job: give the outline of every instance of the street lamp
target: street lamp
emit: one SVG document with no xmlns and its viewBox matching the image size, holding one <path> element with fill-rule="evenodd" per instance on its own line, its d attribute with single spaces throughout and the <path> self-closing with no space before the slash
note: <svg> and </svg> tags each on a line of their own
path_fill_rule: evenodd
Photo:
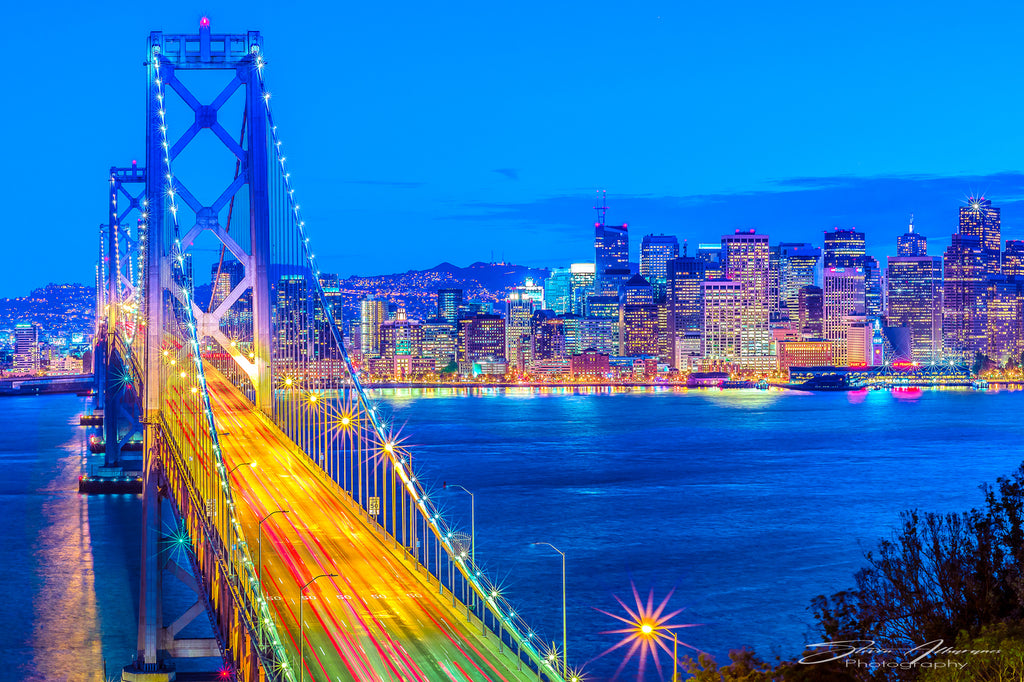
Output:
<svg viewBox="0 0 1024 682">
<path fill-rule="evenodd" d="M 268 514 L 258 522 L 258 582 L 260 587 L 261 595 L 263 590 L 262 581 L 262 526 L 264 522 L 277 513 L 288 514 L 289 510 L 278 509 Z M 262 624 L 259 629 L 260 635 L 260 644 L 262 649 L 264 644 L 263 639 L 263 629 Z"/>
<path fill-rule="evenodd" d="M 673 648 L 673 676 L 672 678 L 673 682 L 679 682 L 678 663 L 678 634 L 674 631 L 672 632 L 674 645 Z"/>
<path fill-rule="evenodd" d="M 464 487 L 457 484 L 451 484 L 452 487 L 460 489 L 468 494 L 471 498 L 471 554 L 472 570 L 475 577 L 478 569 L 475 559 L 475 549 L 476 545 L 475 538 L 475 498 L 474 494 Z M 474 593 L 474 602 L 475 600 L 475 591 Z"/>
<path fill-rule="evenodd" d="M 307 587 L 320 578 L 325 577 L 337 577 L 337 574 L 320 574 L 309 580 L 300 590 L 299 618 L 300 632 L 300 659 L 299 663 L 300 671 L 300 682 L 304 680 L 304 647 L 302 610 L 303 606 L 303 594 Z"/>
<path fill-rule="evenodd" d="M 243 462 L 238 464 L 228 471 L 227 475 L 229 478 L 231 474 L 239 468 L 243 466 L 250 465 L 254 465 L 254 462 Z"/>
<path fill-rule="evenodd" d="M 550 547 L 562 556 L 562 605 L 563 627 L 563 678 L 568 680 L 567 643 L 567 630 L 566 607 L 566 580 L 565 563 L 566 559 L 565 554 L 550 543 L 546 542 L 533 542 L 532 545 L 545 545 Z"/>
</svg>

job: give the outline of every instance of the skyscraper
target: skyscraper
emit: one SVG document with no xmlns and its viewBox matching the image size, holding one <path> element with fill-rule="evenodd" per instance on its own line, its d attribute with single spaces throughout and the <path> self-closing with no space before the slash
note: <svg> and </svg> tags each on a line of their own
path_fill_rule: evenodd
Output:
<svg viewBox="0 0 1024 682">
<path fill-rule="evenodd" d="M 987 278 L 986 285 L 987 313 L 986 317 L 987 329 L 986 355 L 1000 364 L 1012 358 L 1019 360 L 1024 349 L 1024 278 L 1000 275 Z"/>
<path fill-rule="evenodd" d="M 852 317 L 863 317 L 865 308 L 865 283 L 863 267 L 829 267 L 824 269 L 823 306 L 823 324 L 824 338 L 833 343 L 833 361 L 838 366 L 847 366 L 849 358 L 849 331 Z"/>
<path fill-rule="evenodd" d="M 518 288 L 510 292 L 506 301 L 505 318 L 505 331 L 506 335 L 505 350 L 505 356 L 508 361 L 510 368 L 520 371 L 524 371 L 529 368 L 530 360 L 528 356 L 530 347 L 531 321 L 535 311 L 543 308 L 538 303 L 535 296 Z"/>
<path fill-rule="evenodd" d="M 863 259 L 866 254 L 864 233 L 851 229 L 841 229 L 837 227 L 832 231 L 824 232 L 824 268 L 863 267 Z"/>
<path fill-rule="evenodd" d="M 702 298 L 701 284 L 704 280 L 705 262 L 697 257 L 683 257 L 671 259 L 667 265 L 667 290 L 666 295 L 668 347 L 670 357 L 674 363 L 679 355 L 678 348 L 681 339 L 688 332 L 701 332 L 703 321 Z"/>
<path fill-rule="evenodd" d="M 593 293 L 593 288 L 596 276 L 596 267 L 594 263 L 574 263 L 570 265 L 571 297 L 571 313 L 581 316 L 585 315 L 587 298 Z"/>
<path fill-rule="evenodd" d="M 679 244 L 677 238 L 671 235 L 650 235 L 643 236 L 641 247 L 640 262 L 640 275 L 654 286 L 657 298 L 664 294 L 667 281 L 667 265 L 668 261 L 679 256 Z"/>
<path fill-rule="evenodd" d="M 287 367 L 287 372 L 294 373 L 303 369 L 311 357 L 310 320 L 311 307 L 305 275 L 284 275 L 276 284 L 275 306 L 273 310 L 274 357 L 278 367 Z"/>
<path fill-rule="evenodd" d="M 744 287 L 741 281 L 717 280 L 702 282 L 703 318 L 703 335 L 704 357 L 716 361 L 738 362 L 744 347 L 743 330 Z"/>
<path fill-rule="evenodd" d="M 658 332 L 658 308 L 654 301 L 653 287 L 641 275 L 636 275 L 623 285 L 620 297 L 619 317 L 620 355 L 626 356 L 649 355 L 655 356 L 659 355 Z"/>
<path fill-rule="evenodd" d="M 983 264 L 983 271 L 985 275 L 997 275 L 1000 271 L 1000 248 L 1001 244 L 1000 209 L 992 206 L 991 201 L 982 197 L 970 197 L 966 206 L 960 207 L 959 212 L 959 235 L 978 238 Z"/>
<path fill-rule="evenodd" d="M 881 316 L 883 309 L 883 292 L 882 273 L 878 261 L 872 256 L 864 255 L 863 260 L 865 283 L 865 313 L 867 317 L 874 318 Z"/>
<path fill-rule="evenodd" d="M 943 289 L 943 346 L 945 355 L 971 360 L 976 352 L 984 352 L 986 336 L 985 283 L 986 262 L 979 237 L 954 233 L 951 244 L 946 250 L 943 257 L 944 284 Z"/>
<path fill-rule="evenodd" d="M 380 341 L 380 327 L 387 317 L 387 306 L 385 302 L 371 297 L 360 302 L 360 350 L 364 357 L 372 357 L 379 356 L 381 348 Z"/>
<path fill-rule="evenodd" d="M 927 241 L 925 236 L 919 233 L 913 232 L 913 221 L 912 217 L 907 232 L 897 238 L 897 257 L 922 257 L 927 255 Z"/>
<path fill-rule="evenodd" d="M 548 308 L 560 315 L 572 313 L 572 285 L 571 272 L 569 268 L 553 268 L 550 275 L 544 282 L 544 299 Z"/>
<path fill-rule="evenodd" d="M 458 311 L 463 301 L 463 290 L 452 288 L 438 289 L 438 304 L 437 317 L 446 321 L 453 325 L 457 323 L 458 317 Z"/>
<path fill-rule="evenodd" d="M 41 368 L 41 346 L 40 329 L 38 325 L 32 322 L 16 323 L 15 332 L 15 348 L 13 369 L 18 374 L 34 374 L 39 372 Z"/>
<path fill-rule="evenodd" d="M 808 243 L 780 243 L 779 248 L 779 289 L 780 311 L 784 317 L 795 319 L 797 315 L 799 290 L 803 287 L 816 284 L 816 267 L 821 255 L 821 250 Z"/>
<path fill-rule="evenodd" d="M 769 323 L 769 249 L 768 235 L 757 235 L 754 230 L 743 232 L 737 230 L 735 234 L 722 236 L 722 249 L 725 261 L 727 278 L 742 285 L 741 313 L 742 317 L 740 350 L 738 361 L 743 368 L 771 370 L 775 363 L 771 356 L 771 343 Z"/>
<path fill-rule="evenodd" d="M 618 226 L 608 225 L 598 221 L 595 225 L 595 258 L 596 270 L 598 277 L 604 275 L 608 270 L 629 269 L 629 251 L 628 228 L 626 224 Z"/>
<path fill-rule="evenodd" d="M 725 277 L 725 270 L 722 244 L 698 244 L 696 257 L 704 262 L 705 279 L 709 280 L 722 279 Z"/>
<path fill-rule="evenodd" d="M 925 256 L 888 257 L 887 288 L 887 319 L 889 327 L 904 327 L 909 331 L 911 360 L 923 364 L 942 360 L 942 281 L 941 258 Z"/>
<path fill-rule="evenodd" d="M 1024 241 L 1018 240 L 1006 240 L 1003 255 L 1002 271 L 1004 275 L 1021 277 L 1024 276 Z"/>
<path fill-rule="evenodd" d="M 800 333 L 804 339 L 819 339 L 824 338 L 823 313 L 823 291 L 819 286 L 809 285 L 800 288 L 798 295 L 798 314 Z"/>
</svg>

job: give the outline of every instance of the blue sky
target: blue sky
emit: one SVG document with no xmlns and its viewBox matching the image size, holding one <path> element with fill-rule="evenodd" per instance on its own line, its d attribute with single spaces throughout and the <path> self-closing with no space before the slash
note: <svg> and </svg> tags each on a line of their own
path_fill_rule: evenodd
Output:
<svg viewBox="0 0 1024 682">
<path fill-rule="evenodd" d="M 874 256 L 890 254 L 911 213 L 938 253 L 955 227 L 957 207 L 969 193 L 985 193 L 1004 209 L 1004 237 L 1024 238 L 1023 126 L 1018 35 L 1024 7 L 1016 4 L 888 3 L 800 3 L 534 2 L 512 3 L 199 3 L 21 3 L 5 8 L 9 27 L 0 48 L 4 72 L 0 128 L 5 131 L 6 163 L 0 165 L 0 198 L 6 208 L 8 259 L 0 277 L 0 296 L 17 295 L 48 281 L 92 281 L 97 226 L 105 219 L 106 169 L 144 156 L 144 48 L 149 31 L 194 32 L 203 13 L 211 17 L 214 32 L 262 31 L 274 106 L 303 210 L 322 268 L 345 275 L 389 272 L 497 258 L 528 265 L 559 265 L 592 258 L 593 191 L 608 190 L 610 222 L 628 222 L 635 247 L 644 233 L 673 233 L 692 242 L 713 241 L 736 228 L 756 228 L 777 240 L 816 240 L 833 225 L 862 227 Z"/>
</svg>

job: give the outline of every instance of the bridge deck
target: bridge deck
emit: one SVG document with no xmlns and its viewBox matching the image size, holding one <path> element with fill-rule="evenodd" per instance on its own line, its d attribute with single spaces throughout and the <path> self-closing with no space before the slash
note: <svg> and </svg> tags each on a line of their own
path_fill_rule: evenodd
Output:
<svg viewBox="0 0 1024 682">
<path fill-rule="evenodd" d="M 425 569 L 415 571 L 411 560 L 357 513 L 355 504 L 318 469 L 296 452 L 290 440 L 257 411 L 224 377 L 208 368 L 208 383 L 226 467 L 253 461 L 257 465 L 240 467 L 230 475 L 247 542 L 256 558 L 258 519 L 279 508 L 291 513 L 276 515 L 263 526 L 263 580 L 286 645 L 298 651 L 299 587 L 319 573 L 336 573 L 338 578 L 322 578 L 309 587 L 303 609 L 305 639 L 306 680 L 419 680 L 428 681 L 535 680 L 537 676 L 525 667 L 517 672 L 514 652 L 499 653 L 496 635 L 481 636 L 479 621 L 467 622 L 465 610 L 457 611 L 446 598 L 439 596 L 436 582 L 428 585 Z"/>
</svg>

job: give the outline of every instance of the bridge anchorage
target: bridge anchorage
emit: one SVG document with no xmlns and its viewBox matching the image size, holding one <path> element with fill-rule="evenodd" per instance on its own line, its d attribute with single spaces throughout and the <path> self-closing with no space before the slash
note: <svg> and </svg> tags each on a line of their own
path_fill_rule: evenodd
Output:
<svg viewBox="0 0 1024 682">
<path fill-rule="evenodd" d="M 143 526 L 138 651 L 121 680 L 174 680 L 178 669 L 219 667 L 219 678 L 241 680 L 577 680 L 566 664 L 520 617 L 501 588 L 476 565 L 471 540 L 445 517 L 413 466 L 409 450 L 363 389 L 345 350 L 335 313 L 328 304 L 300 211 L 265 81 L 266 63 L 260 33 L 215 34 L 204 17 L 196 35 L 150 34 L 147 57 L 147 129 L 145 165 L 111 169 L 110 214 L 103 236 L 98 274 L 97 411 L 83 420 L 103 429 L 94 447 L 104 455 L 102 475 L 141 478 Z M 167 624 L 163 614 L 164 577 L 174 577 L 194 596 L 194 603 Z M 210 267 L 212 287 L 196 286 L 196 271 Z M 189 625 L 206 612 L 209 626 Z"/>
</svg>

